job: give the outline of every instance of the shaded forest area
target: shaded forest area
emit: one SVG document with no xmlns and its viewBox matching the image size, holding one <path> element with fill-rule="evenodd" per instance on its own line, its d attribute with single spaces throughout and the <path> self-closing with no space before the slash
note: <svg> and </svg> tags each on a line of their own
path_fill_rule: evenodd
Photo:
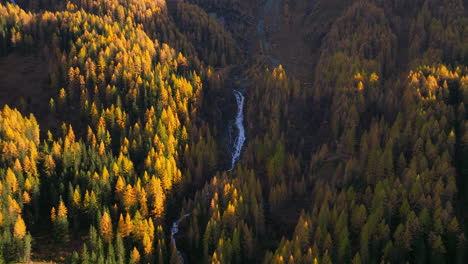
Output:
<svg viewBox="0 0 468 264">
<path fill-rule="evenodd" d="M 281 1 L 279 29 L 267 28 L 273 47 L 267 50 L 285 64 L 272 68 L 260 52 L 254 29 L 265 2 L 216 0 L 167 2 L 163 0 L 21 0 L 18 7 L 3 0 L 0 5 L 0 213 L 0 263 L 41 261 L 62 263 L 188 263 L 467 263 L 466 233 L 468 205 L 468 20 L 465 3 L 460 0 L 387 0 Z M 226 172 L 226 149 L 223 138 L 233 101 L 231 93 L 233 77 L 246 80 L 245 125 L 248 137 L 239 162 L 233 172 Z M 288 60 L 287 30 L 296 28 L 297 49 L 305 58 Z M 171 240 L 171 224 L 185 214 L 175 240 Z M 226 14 L 224 26 L 210 14 Z"/>
</svg>

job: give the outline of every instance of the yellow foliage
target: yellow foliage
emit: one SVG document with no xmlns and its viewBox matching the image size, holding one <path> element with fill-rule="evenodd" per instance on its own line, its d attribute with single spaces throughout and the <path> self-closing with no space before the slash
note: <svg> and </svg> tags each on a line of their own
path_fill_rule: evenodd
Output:
<svg viewBox="0 0 468 264">
<path fill-rule="evenodd" d="M 21 213 L 21 209 L 19 205 L 16 200 L 11 198 L 12 197 L 8 197 L 9 211 L 10 214 L 15 214 L 13 213 L 19 214 Z"/>
<path fill-rule="evenodd" d="M 221 264 L 221 263 L 218 259 L 217 253 L 215 252 L 214 252 L 212 257 L 211 264 Z"/>
<path fill-rule="evenodd" d="M 438 87 L 438 84 L 436 78 L 433 77 L 435 76 L 429 75 L 426 80 L 428 88 L 433 91 L 434 90 Z"/>
<path fill-rule="evenodd" d="M 152 250 L 152 242 L 148 234 L 146 232 L 143 237 L 143 238 L 142 242 L 145 255 L 147 255 L 151 254 Z"/>
<path fill-rule="evenodd" d="M 25 190 L 30 191 L 32 188 L 32 184 L 29 178 L 30 177 L 26 178 L 25 183 L 24 181 L 24 186 Z"/>
<path fill-rule="evenodd" d="M 122 214 L 120 214 L 120 215 L 117 228 L 117 233 L 119 237 L 124 238 L 122 237 L 127 237 L 129 234 L 125 231 L 127 231 L 126 223 L 125 222 Z"/>
<path fill-rule="evenodd" d="M 90 202 L 90 197 L 89 192 L 87 189 L 85 192 L 84 198 L 83 205 L 85 208 L 89 208 L 91 203 Z"/>
<path fill-rule="evenodd" d="M 125 229 L 126 227 L 125 232 L 126 236 L 130 235 L 133 230 L 133 222 L 129 214 L 130 213 L 127 213 L 125 219 Z"/>
<path fill-rule="evenodd" d="M 23 163 L 23 167 L 24 171 L 27 175 L 36 175 L 37 173 L 37 171 L 36 162 L 28 157 L 27 155 L 24 159 Z"/>
<path fill-rule="evenodd" d="M 2 150 L 2 154 L 4 155 L 4 158 L 8 159 L 19 156 L 19 152 L 17 147 L 16 146 L 13 142 L 9 142 L 5 143 Z"/>
<path fill-rule="evenodd" d="M 354 80 L 359 81 L 363 81 L 364 79 L 361 73 L 359 73 L 359 72 L 354 75 Z"/>
<path fill-rule="evenodd" d="M 88 208 L 93 207 L 97 205 L 97 201 L 96 196 L 93 190 L 90 192 L 87 190 L 86 190 L 83 202 L 83 206 L 86 208 Z"/>
<path fill-rule="evenodd" d="M 125 208 L 126 211 L 128 212 L 131 207 L 136 204 L 136 194 L 134 190 L 130 184 L 128 184 L 125 189 L 125 193 L 123 195 L 123 204 Z"/>
<path fill-rule="evenodd" d="M 105 146 L 102 140 L 99 145 L 99 147 L 98 152 L 100 156 L 101 154 L 101 156 L 105 154 Z"/>
<path fill-rule="evenodd" d="M 28 192 L 26 191 L 24 191 L 22 197 L 23 195 L 23 201 L 25 204 L 29 204 L 31 202 L 31 198 Z"/>
<path fill-rule="evenodd" d="M 140 262 L 140 257 L 141 259 L 139 251 L 138 251 L 135 246 L 133 250 L 132 250 L 130 262 L 131 264 L 135 264 Z"/>
<path fill-rule="evenodd" d="M 101 219 L 100 226 L 101 234 L 105 242 L 110 242 L 112 239 L 113 233 L 112 226 L 112 222 L 110 217 L 108 213 L 106 212 L 105 211 Z"/>
<path fill-rule="evenodd" d="M 153 201 L 152 205 L 153 209 L 152 208 L 152 213 L 155 218 L 160 218 L 163 216 L 164 210 L 165 195 L 162 187 L 160 179 L 154 176 L 151 178 L 150 185 L 150 193 L 152 197 Z"/>
<path fill-rule="evenodd" d="M 64 88 L 61 88 L 59 92 L 59 102 L 60 102 L 64 103 L 66 98 L 66 92 Z"/>
<path fill-rule="evenodd" d="M 108 171 L 106 167 L 104 166 L 102 173 L 102 181 L 105 183 L 107 183 L 110 176 Z"/>
<path fill-rule="evenodd" d="M 19 173 L 23 171 L 23 169 L 20 161 L 18 160 L 20 159 L 16 159 L 14 165 L 14 167 L 13 168 L 16 173 Z"/>
<path fill-rule="evenodd" d="M 24 238 L 24 237 L 26 234 L 26 225 L 20 214 L 19 213 L 15 222 L 14 229 L 14 237 L 20 239 Z"/>
<path fill-rule="evenodd" d="M 153 219 L 147 219 L 148 225 L 148 229 L 147 234 L 149 235 L 150 239 L 150 240 L 154 240 L 155 229 L 154 224 L 152 220 Z"/>
<path fill-rule="evenodd" d="M 375 83 L 379 81 L 379 77 L 376 73 L 372 73 L 369 80 L 371 83 Z"/>
<path fill-rule="evenodd" d="M 60 157 L 62 152 L 62 147 L 56 142 L 54 142 L 52 147 L 52 151 L 55 157 Z"/>
<path fill-rule="evenodd" d="M 68 211 L 62 200 L 60 200 L 57 213 L 57 217 L 61 218 L 64 217 L 66 218 L 67 217 L 67 213 Z"/>
<path fill-rule="evenodd" d="M 4 136 L 0 139 L 0 143 L 3 147 L 1 151 L 3 160 L 10 160 L 12 161 L 18 159 L 18 156 L 29 156 L 32 160 L 34 162 L 38 155 L 37 146 L 39 143 L 39 127 L 36 120 L 32 114 L 29 118 L 24 118 L 18 110 L 14 109 L 12 110 L 7 104 L 0 112 L 0 133 Z"/>
<path fill-rule="evenodd" d="M 147 196 L 147 195 L 144 189 L 140 189 L 142 190 L 138 192 L 138 202 L 140 206 L 140 211 L 142 215 L 142 216 L 146 217 L 148 213 Z"/>
<path fill-rule="evenodd" d="M 359 81 L 357 90 L 359 91 L 363 91 L 364 90 L 364 86 L 362 81 Z"/>
<path fill-rule="evenodd" d="M 148 231 L 148 226 L 147 221 L 146 221 L 142 218 L 140 213 L 137 210 L 133 223 L 133 230 L 132 230 L 135 237 L 139 239 L 143 239 L 144 234 Z"/>
<path fill-rule="evenodd" d="M 56 215 L 57 217 L 56 212 L 56 211 L 55 207 L 52 207 L 51 211 L 50 215 L 51 213 L 51 221 L 54 222 L 56 221 Z"/>
<path fill-rule="evenodd" d="M 125 182 L 124 180 L 120 175 L 117 180 L 115 189 L 116 191 L 117 196 L 122 196 L 123 194 L 123 193 L 125 186 Z"/>
<path fill-rule="evenodd" d="M 73 129 L 71 125 L 69 125 L 67 136 L 65 138 L 64 143 L 64 147 L 65 151 L 67 149 L 73 148 L 73 146 L 75 142 L 75 135 Z"/>
<path fill-rule="evenodd" d="M 10 187 L 12 192 L 15 193 L 18 191 L 18 184 L 17 179 L 13 171 L 9 168 L 8 167 L 6 174 L 6 185 Z"/>
<path fill-rule="evenodd" d="M 77 187 L 74 191 L 73 196 L 73 202 L 75 207 L 79 208 L 81 203 L 81 195 L 79 191 L 78 192 L 78 188 Z"/>
</svg>

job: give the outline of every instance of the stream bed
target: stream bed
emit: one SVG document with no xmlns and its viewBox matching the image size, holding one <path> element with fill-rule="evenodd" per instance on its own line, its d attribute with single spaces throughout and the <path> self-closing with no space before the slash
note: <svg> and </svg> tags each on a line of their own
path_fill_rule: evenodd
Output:
<svg viewBox="0 0 468 264">
<path fill-rule="evenodd" d="M 174 247 L 177 248 L 176 243 L 175 235 L 179 232 L 179 225 L 182 220 L 190 215 L 191 214 L 186 214 L 182 216 L 178 219 L 179 220 L 173 222 L 171 229 L 171 240 L 173 244 L 174 242 Z M 178 250 L 177 249 L 179 259 L 180 259 L 182 263 L 185 263 L 182 253 Z"/>
<path fill-rule="evenodd" d="M 229 129 L 230 129 L 230 136 L 233 137 L 231 155 L 231 168 L 227 171 L 231 171 L 234 169 L 237 162 L 240 158 L 241 153 L 245 140 L 246 140 L 244 124 L 243 125 L 244 117 L 244 104 L 245 96 L 238 90 L 233 90 L 233 94 L 234 94 L 237 106 L 236 115 L 234 121 L 232 125 Z"/>
<path fill-rule="evenodd" d="M 245 96 L 240 89 L 233 89 L 233 92 L 237 106 L 234 121 L 228 126 L 228 133 L 230 145 L 231 160 L 231 164 L 228 171 L 234 170 L 236 164 L 240 159 L 241 153 L 246 139 L 244 123 L 244 108 Z M 266 52 L 270 49 L 270 44 L 267 38 L 265 26 L 266 18 L 274 6 L 275 10 L 275 19 L 278 19 L 279 15 L 278 9 L 280 0 L 266 0 L 260 18 L 256 27 L 258 38 L 261 45 L 261 49 L 266 57 L 269 59 L 273 67 L 277 67 L 281 62 Z M 191 214 L 185 214 L 175 221 L 173 223 L 171 229 L 171 239 L 177 249 L 175 237 L 179 231 L 179 225 L 182 220 Z M 179 257 L 182 263 L 186 263 L 182 253 L 178 250 Z"/>
</svg>

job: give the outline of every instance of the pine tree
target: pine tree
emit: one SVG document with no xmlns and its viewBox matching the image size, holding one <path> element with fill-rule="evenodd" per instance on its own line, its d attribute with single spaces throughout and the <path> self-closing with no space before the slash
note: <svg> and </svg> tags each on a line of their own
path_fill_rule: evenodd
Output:
<svg viewBox="0 0 468 264">
<path fill-rule="evenodd" d="M 115 248 L 115 254 L 117 259 L 117 263 L 120 264 L 124 264 L 126 259 L 125 256 L 125 249 L 122 238 L 119 236 L 117 236 L 115 243 L 116 243 Z"/>
<path fill-rule="evenodd" d="M 23 260 L 25 263 L 29 263 L 31 258 L 32 242 L 32 237 L 29 233 L 25 236 L 24 243 L 24 247 Z"/>
</svg>

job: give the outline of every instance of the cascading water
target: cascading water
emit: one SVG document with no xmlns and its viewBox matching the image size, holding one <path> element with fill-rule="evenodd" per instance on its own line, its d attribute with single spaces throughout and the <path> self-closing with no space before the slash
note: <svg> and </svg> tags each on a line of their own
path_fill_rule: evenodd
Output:
<svg viewBox="0 0 468 264">
<path fill-rule="evenodd" d="M 243 125 L 244 115 L 243 113 L 244 109 L 244 102 L 245 98 L 243 94 L 238 90 L 233 89 L 233 93 L 236 101 L 237 106 L 236 115 L 234 121 L 229 129 L 230 136 L 233 136 L 232 145 L 231 158 L 231 168 L 227 171 L 232 171 L 235 167 L 236 162 L 239 160 L 241 153 L 243 145 L 246 139 L 245 134 L 244 123 Z M 177 249 L 175 236 L 179 231 L 179 224 L 182 220 L 191 214 L 185 214 L 176 221 L 172 222 L 171 233 L 171 240 L 174 245 Z M 181 263 L 185 262 L 182 254 L 178 249 L 178 253 Z"/>
<path fill-rule="evenodd" d="M 234 130 L 231 134 L 234 135 L 234 139 L 232 148 L 232 152 L 231 167 L 228 171 L 232 171 L 235 167 L 236 162 L 239 160 L 242 148 L 246 138 L 245 135 L 245 131 L 243 123 L 244 117 L 243 110 L 244 112 L 244 103 L 245 97 L 241 92 L 237 90 L 233 90 L 237 105 L 237 110 L 236 115 L 233 126 Z"/>
<path fill-rule="evenodd" d="M 232 142 L 231 161 L 231 168 L 227 171 L 232 171 L 235 167 L 236 163 L 239 161 L 242 149 L 246 139 L 243 121 L 244 121 L 244 104 L 245 96 L 238 90 L 233 89 L 233 93 L 236 101 L 237 107 L 236 115 L 233 123 L 229 129 L 229 138 L 234 137 Z M 257 32 L 263 51 L 268 50 L 270 44 L 266 38 L 265 21 L 267 15 L 274 5 L 278 9 L 279 0 L 266 0 L 261 17 L 257 25 Z M 177 249 L 176 244 L 175 236 L 179 231 L 179 223 L 190 214 L 185 214 L 173 223 L 171 230 L 171 239 Z M 274 67 L 280 64 L 277 59 L 270 55 L 266 55 Z M 180 251 L 178 251 L 179 257 L 184 264 L 184 260 Z M 277 9 L 275 13 L 279 13 Z M 278 16 L 280 15 L 276 14 L 274 15 Z"/>
<path fill-rule="evenodd" d="M 190 215 L 191 214 L 186 214 L 182 216 L 178 219 L 179 220 L 173 222 L 171 229 L 171 239 L 173 244 L 174 242 L 174 247 L 177 248 L 176 243 L 175 236 L 179 231 L 179 224 L 182 220 Z M 178 255 L 182 263 L 184 263 L 184 259 L 180 251 L 176 251 L 178 252 Z"/>
</svg>

